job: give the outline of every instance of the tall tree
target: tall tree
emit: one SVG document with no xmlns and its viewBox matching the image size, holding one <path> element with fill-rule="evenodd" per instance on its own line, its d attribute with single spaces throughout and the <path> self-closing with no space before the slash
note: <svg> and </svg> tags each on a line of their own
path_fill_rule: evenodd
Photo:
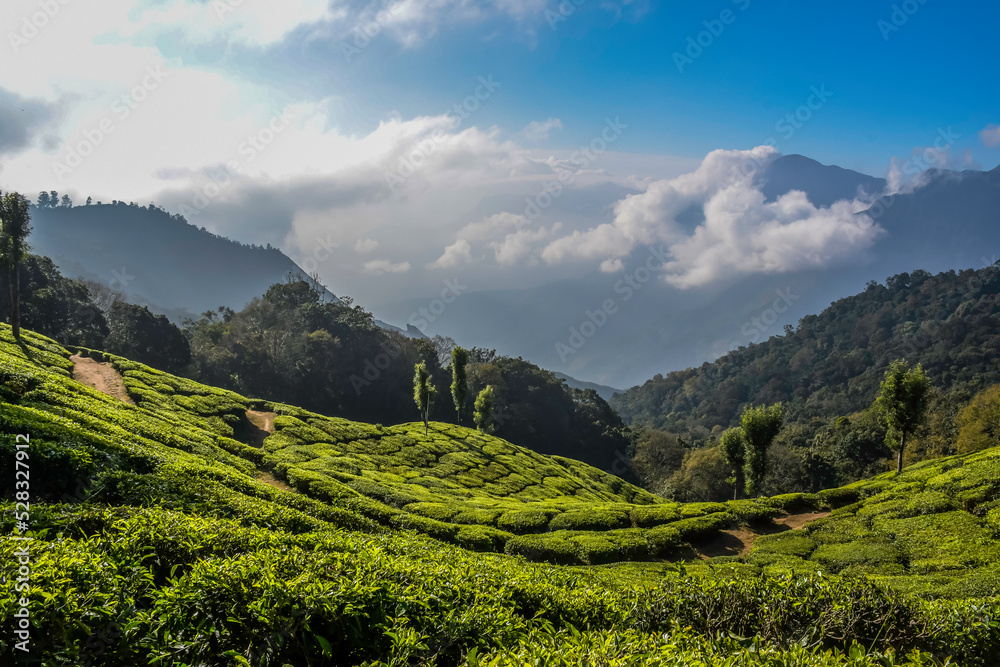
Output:
<svg viewBox="0 0 1000 667">
<path fill-rule="evenodd" d="M 420 412 L 425 425 L 425 436 L 429 431 L 429 415 L 436 392 L 432 379 L 425 362 L 421 361 L 415 365 L 414 386 L 414 399 Z"/>
<path fill-rule="evenodd" d="M 469 352 L 465 349 L 461 347 L 454 347 L 451 353 L 452 382 L 451 387 L 451 391 L 456 411 L 458 424 L 461 424 L 461 413 L 466 401 L 468 390 L 466 367 L 469 360 Z"/>
<path fill-rule="evenodd" d="M 28 199 L 17 193 L 8 193 L 0 198 L 0 257 L 4 269 L 9 272 L 10 296 L 10 317 L 13 334 L 16 340 L 20 343 L 20 303 L 19 272 L 20 264 L 27 252 L 28 247 L 25 241 L 31 230 Z"/>
<path fill-rule="evenodd" d="M 880 387 L 880 392 L 873 405 L 874 412 L 887 429 L 886 444 L 897 452 L 897 475 L 901 473 L 907 435 L 912 435 L 925 419 L 931 396 L 931 385 L 920 364 L 912 370 L 905 360 L 896 360 L 890 364 Z"/>
<path fill-rule="evenodd" d="M 763 406 L 747 408 L 743 413 L 741 419 L 742 436 L 745 443 L 745 455 L 746 489 L 748 496 L 754 497 L 759 495 L 768 467 L 768 449 L 783 426 L 783 406 L 779 403 L 769 407 Z"/>
<path fill-rule="evenodd" d="M 734 470 L 735 480 L 735 488 L 734 499 L 738 499 L 741 492 L 745 487 L 744 470 L 746 463 L 746 445 L 742 428 L 734 427 L 723 432 L 720 441 L 720 446 L 728 464 Z"/>
<path fill-rule="evenodd" d="M 491 433 L 493 429 L 494 393 L 493 385 L 489 385 L 481 391 L 477 397 L 474 404 L 474 421 L 479 431 L 486 433 Z"/>
<path fill-rule="evenodd" d="M 43 191 L 39 193 L 37 201 L 37 206 L 40 208 L 45 208 L 49 206 L 50 196 L 48 192 Z"/>
</svg>

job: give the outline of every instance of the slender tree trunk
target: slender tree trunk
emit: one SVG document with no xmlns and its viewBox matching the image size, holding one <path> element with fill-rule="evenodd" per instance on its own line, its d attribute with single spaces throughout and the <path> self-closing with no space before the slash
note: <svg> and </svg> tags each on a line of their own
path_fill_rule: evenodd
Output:
<svg viewBox="0 0 1000 667">
<path fill-rule="evenodd" d="M 11 283 L 10 287 L 11 295 L 11 322 L 12 330 L 15 340 L 21 342 L 20 327 L 19 288 L 18 271 L 17 263 L 15 262 L 11 272 Z"/>
<path fill-rule="evenodd" d="M 735 472 L 735 483 L 734 500 L 738 500 L 741 494 L 745 489 L 745 477 L 742 469 L 737 469 Z"/>
<path fill-rule="evenodd" d="M 901 474 L 903 467 L 903 457 L 905 441 L 905 432 L 901 436 L 901 440 L 897 458 L 897 469 L 896 473 L 897 475 Z"/>
</svg>

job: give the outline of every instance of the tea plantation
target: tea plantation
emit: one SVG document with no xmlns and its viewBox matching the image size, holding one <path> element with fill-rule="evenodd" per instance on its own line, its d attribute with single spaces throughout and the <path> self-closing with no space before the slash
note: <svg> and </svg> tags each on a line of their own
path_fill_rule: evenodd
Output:
<svg viewBox="0 0 1000 667">
<path fill-rule="evenodd" d="M 724 503 L 671 503 L 580 462 L 540 455 L 497 438 L 442 423 L 385 427 L 335 419 L 205 386 L 120 358 L 84 350 L 80 353 L 115 365 L 135 406 L 74 382 L 71 351 L 27 331 L 20 347 L 0 325 L 0 442 L 4 584 L 0 598 L 0 656 L 43 665 L 357 665 L 574 666 L 578 665 L 751 666 L 1000 665 L 1000 600 L 997 596 L 1000 512 L 1000 453 L 993 450 L 915 465 L 898 478 L 887 476 L 818 494 Z M 12 574 L 23 539 L 30 536 L 30 655 L 14 652 L 13 616 L 20 608 Z M 16 435 L 30 435 L 30 533 L 17 535 L 14 518 Z M 737 533 L 758 537 L 749 553 L 704 560 L 706 544 Z M 833 512 L 802 530 L 783 530 L 773 519 L 809 509 Z M 268 414 L 274 425 L 261 432 L 247 412 Z"/>
</svg>

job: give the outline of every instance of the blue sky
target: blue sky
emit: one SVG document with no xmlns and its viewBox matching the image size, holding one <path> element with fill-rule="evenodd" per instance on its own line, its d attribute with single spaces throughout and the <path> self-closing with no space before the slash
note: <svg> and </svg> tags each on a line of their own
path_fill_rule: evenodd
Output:
<svg viewBox="0 0 1000 667">
<path fill-rule="evenodd" d="M 664 283 L 686 289 L 751 273 L 778 273 L 845 261 L 866 249 L 880 233 L 876 223 L 858 228 L 858 216 L 871 202 L 853 201 L 822 210 L 799 198 L 768 204 L 745 176 L 785 152 L 878 175 L 899 174 L 913 155 L 931 155 L 920 167 L 993 168 L 1000 160 L 1000 105 L 993 40 L 1000 6 L 977 2 L 766 3 L 760 0 L 685 2 L 574 0 L 241 0 L 103 0 L 99 7 L 76 2 L 42 16 L 38 0 L 7 0 L 0 9 L 6 33 L 0 77 L 0 187 L 28 192 L 56 189 L 76 199 L 153 201 L 211 230 L 247 242 L 273 243 L 343 292 L 370 304 L 435 292 L 449 273 L 474 271 L 486 286 L 520 288 L 621 269 L 641 248 L 665 244 Z M 705 222 L 693 230 L 678 219 L 693 206 L 705 210 Z M 943 130 L 953 139 L 943 150 L 930 150 Z M 891 181 L 893 189 L 919 186 L 918 178 Z M 575 152 L 583 145 L 601 146 L 597 154 Z"/>
<path fill-rule="evenodd" d="M 823 161 L 883 176 L 889 160 L 930 142 L 939 127 L 953 126 L 977 162 L 989 168 L 999 162 L 996 153 L 982 147 L 976 136 L 1000 106 L 1000 89 L 991 83 L 996 56 L 991 40 L 1000 21 L 1000 4 L 930 1 L 906 5 L 876 2 L 767 3 L 756 0 L 705 3 L 653 2 L 611 10 L 605 4 L 583 0 L 569 16 L 557 21 L 544 14 L 524 22 L 502 15 L 471 24 L 443 25 L 435 35 L 415 46 L 403 46 L 383 32 L 348 62 L 341 49 L 353 39 L 291 43 L 263 56 L 241 56 L 248 75 L 286 82 L 282 84 L 320 97 L 343 91 L 346 98 L 341 123 L 352 131 L 370 131 L 385 114 L 397 112 L 405 116 L 432 115 L 464 97 L 477 77 L 491 72 L 505 89 L 476 115 L 480 124 L 519 127 L 539 118 L 559 117 L 564 129 L 553 135 L 553 144 L 567 146 L 587 140 L 605 116 L 621 115 L 634 128 L 621 142 L 621 150 L 699 157 L 718 147 L 749 148 L 775 135 L 775 122 L 807 101 L 812 86 L 825 86 L 834 96 L 788 141 L 777 135 L 783 152 L 800 152 Z M 700 33 L 705 46 L 693 61 L 677 66 L 674 54 L 686 54 Z M 720 34 L 707 40 L 707 30 L 722 27 Z M 719 20 L 724 11 L 730 12 L 728 25 Z"/>
</svg>

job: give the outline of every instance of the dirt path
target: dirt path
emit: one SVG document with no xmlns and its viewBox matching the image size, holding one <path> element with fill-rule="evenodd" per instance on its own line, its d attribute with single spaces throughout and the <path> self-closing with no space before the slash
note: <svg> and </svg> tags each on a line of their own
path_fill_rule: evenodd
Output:
<svg viewBox="0 0 1000 667">
<path fill-rule="evenodd" d="M 830 511 L 789 514 L 776 518 L 777 531 L 773 530 L 759 533 L 742 528 L 731 530 L 723 530 L 706 540 L 691 546 L 691 553 L 702 560 L 706 560 L 721 556 L 745 556 L 749 554 L 757 538 L 762 534 L 791 530 L 799 530 L 811 522 L 829 516 Z"/>
<path fill-rule="evenodd" d="M 744 556 L 749 553 L 756 539 L 759 535 L 745 529 L 737 529 L 735 530 L 723 530 L 711 538 L 694 546 L 694 553 L 703 560 L 721 556 Z"/>
<path fill-rule="evenodd" d="M 262 448 L 265 440 L 274 430 L 274 420 L 277 416 L 276 413 L 250 410 L 246 410 L 246 416 L 250 426 L 247 431 L 248 444 L 257 448 Z"/>
<path fill-rule="evenodd" d="M 298 491 L 283 481 L 275 477 L 272 473 L 257 469 L 258 471 L 256 478 L 260 481 L 273 487 L 287 492 L 298 493 Z"/>
<path fill-rule="evenodd" d="M 259 448 L 263 447 L 263 440 L 274 431 L 274 420 L 278 415 L 273 412 L 247 410 L 246 415 L 248 420 L 255 427 L 256 431 L 252 436 L 251 445 Z M 256 479 L 280 490 L 297 493 L 298 491 L 283 481 L 277 478 L 270 472 L 258 468 Z"/>
<path fill-rule="evenodd" d="M 790 529 L 795 530 L 801 529 L 807 524 L 813 521 L 830 516 L 831 512 L 826 511 L 814 512 L 795 514 L 790 514 L 783 517 L 779 517 L 775 519 L 775 523 L 786 526 Z"/>
<path fill-rule="evenodd" d="M 274 425 L 274 420 L 278 415 L 273 412 L 268 412 L 249 410 L 245 412 L 247 417 L 253 425 L 269 434 L 273 433 Z"/>
<path fill-rule="evenodd" d="M 76 381 L 96 389 L 101 392 L 129 404 L 135 404 L 128 395 L 121 375 L 115 370 L 111 364 L 106 362 L 102 363 L 89 358 L 74 354 L 70 359 L 74 364 L 72 376 Z"/>
</svg>

